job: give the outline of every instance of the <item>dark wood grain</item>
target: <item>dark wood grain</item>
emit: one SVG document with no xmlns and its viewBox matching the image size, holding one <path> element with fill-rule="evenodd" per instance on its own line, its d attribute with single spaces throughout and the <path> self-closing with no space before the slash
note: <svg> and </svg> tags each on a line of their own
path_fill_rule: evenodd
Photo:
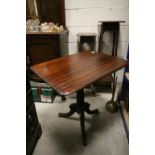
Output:
<svg viewBox="0 0 155 155">
<path fill-rule="evenodd" d="M 68 95 L 75 92 L 80 89 L 83 88 L 97 80 L 113 72 L 118 70 L 123 67 L 128 63 L 126 60 L 118 58 L 113 56 L 109 56 L 104 54 L 93 52 L 87 51 L 89 52 L 83 52 L 69 56 L 67 56 L 53 60 L 48 61 L 32 66 L 31 69 L 34 72 L 44 80 L 50 85 L 58 92 L 63 95 Z"/>
</svg>

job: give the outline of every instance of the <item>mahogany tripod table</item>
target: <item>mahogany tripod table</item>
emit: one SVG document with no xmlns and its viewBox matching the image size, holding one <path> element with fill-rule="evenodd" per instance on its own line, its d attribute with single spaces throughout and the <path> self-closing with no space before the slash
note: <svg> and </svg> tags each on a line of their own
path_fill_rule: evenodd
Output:
<svg viewBox="0 0 155 155">
<path fill-rule="evenodd" d="M 103 77 L 109 74 L 118 70 L 127 65 L 127 61 L 123 59 L 117 57 L 106 55 L 104 54 L 91 51 L 86 51 L 88 52 L 81 52 L 77 54 L 72 55 L 63 57 L 37 64 L 31 67 L 31 70 L 34 72 L 50 85 L 55 90 L 62 95 L 68 95 L 74 93 L 75 91 L 77 95 L 77 99 L 76 103 L 71 104 L 70 107 L 70 111 L 67 113 L 59 113 L 60 118 L 61 117 L 67 117 L 71 116 L 74 112 L 78 112 L 80 117 L 80 121 L 82 137 L 83 144 L 86 145 L 87 143 L 87 138 L 86 134 L 84 121 L 85 121 L 84 111 L 85 111 L 89 114 L 99 113 L 97 109 L 93 110 L 89 110 L 89 104 L 85 102 L 84 101 L 84 87 L 88 86 L 89 85 Z"/>
</svg>

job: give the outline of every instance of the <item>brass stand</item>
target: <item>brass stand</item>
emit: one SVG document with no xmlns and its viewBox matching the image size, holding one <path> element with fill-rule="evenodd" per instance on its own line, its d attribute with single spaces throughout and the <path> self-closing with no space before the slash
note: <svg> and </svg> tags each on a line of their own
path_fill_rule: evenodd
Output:
<svg viewBox="0 0 155 155">
<path fill-rule="evenodd" d="M 107 31 L 109 31 L 113 33 L 113 38 L 112 51 L 111 55 L 113 56 L 117 56 L 118 39 L 119 35 L 119 23 L 121 22 L 125 22 L 123 21 L 101 21 L 101 31 L 100 35 L 99 42 L 98 52 L 101 52 L 101 47 L 104 33 Z M 118 111 L 118 106 L 116 102 L 114 100 L 116 85 L 117 77 L 115 80 L 115 74 L 114 72 L 114 76 L 111 82 L 109 78 L 109 81 L 113 84 L 112 93 L 112 99 L 106 103 L 105 109 L 109 112 L 113 113 Z M 103 80 L 104 82 L 104 77 Z"/>
<path fill-rule="evenodd" d="M 105 108 L 108 112 L 113 113 L 117 112 L 118 110 L 118 106 L 116 102 L 114 100 L 116 87 L 117 77 L 115 79 L 115 74 L 114 72 L 114 76 L 113 89 L 112 96 L 111 100 L 107 102 Z"/>
</svg>

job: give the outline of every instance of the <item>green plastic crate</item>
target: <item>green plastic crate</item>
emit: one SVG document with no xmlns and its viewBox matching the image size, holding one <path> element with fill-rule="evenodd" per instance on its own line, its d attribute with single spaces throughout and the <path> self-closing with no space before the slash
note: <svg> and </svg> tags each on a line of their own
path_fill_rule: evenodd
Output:
<svg viewBox="0 0 155 155">
<path fill-rule="evenodd" d="M 35 102 L 39 102 L 52 103 L 52 97 L 54 94 L 54 90 L 46 83 L 42 83 L 34 82 L 30 81 L 32 92 L 33 97 Z"/>
<path fill-rule="evenodd" d="M 35 103 L 36 102 L 40 102 L 41 100 L 41 98 L 38 92 L 38 89 L 33 87 L 31 87 L 33 98 Z"/>
</svg>

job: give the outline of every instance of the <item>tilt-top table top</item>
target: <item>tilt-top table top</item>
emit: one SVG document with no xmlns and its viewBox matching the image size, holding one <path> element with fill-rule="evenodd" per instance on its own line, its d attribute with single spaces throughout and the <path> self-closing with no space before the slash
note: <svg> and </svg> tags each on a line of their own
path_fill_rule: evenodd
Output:
<svg viewBox="0 0 155 155">
<path fill-rule="evenodd" d="M 106 55 L 104 54 L 91 51 L 86 51 L 88 52 L 81 52 L 77 54 L 66 56 L 37 64 L 31 67 L 31 70 L 34 72 L 50 85 L 53 88 L 59 93 L 62 95 L 68 95 L 73 93 L 83 88 L 101 78 L 120 69 L 128 64 L 128 61 L 125 60 L 117 57 Z"/>
</svg>

